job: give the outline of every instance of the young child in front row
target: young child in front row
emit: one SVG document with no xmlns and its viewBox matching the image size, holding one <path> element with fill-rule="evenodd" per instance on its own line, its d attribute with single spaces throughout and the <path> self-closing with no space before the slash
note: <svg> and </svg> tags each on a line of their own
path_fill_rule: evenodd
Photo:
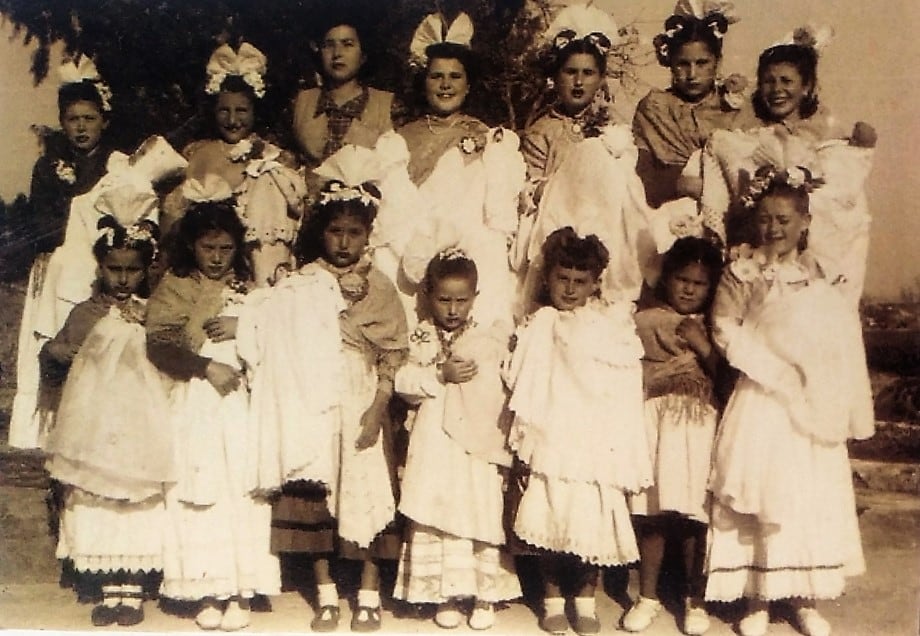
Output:
<svg viewBox="0 0 920 636">
<path fill-rule="evenodd" d="M 166 506 L 172 528 L 164 551 L 164 579 L 161 593 L 169 598 L 201 602 L 195 621 L 203 629 L 235 630 L 249 625 L 250 599 L 256 594 L 280 594 L 280 573 L 277 559 L 269 551 L 271 505 L 263 498 L 251 495 L 252 485 L 245 470 L 253 452 L 247 424 L 248 398 L 235 345 L 237 318 L 251 283 L 249 264 L 243 251 L 245 230 L 235 212 L 233 199 L 218 199 L 223 192 L 217 186 L 210 198 L 207 189 L 199 184 L 200 200 L 193 203 L 180 222 L 178 234 L 169 261 L 171 266 L 150 299 L 147 326 L 148 358 L 176 381 L 171 390 L 171 426 L 176 442 L 178 483 L 167 491 Z"/>
<path fill-rule="evenodd" d="M 655 476 L 654 486 L 629 498 L 640 549 L 639 598 L 623 618 L 623 626 L 627 631 L 638 632 L 647 628 L 661 609 L 657 588 L 666 542 L 675 542 L 681 551 L 685 576 L 683 628 L 684 634 L 702 634 L 709 628 L 709 620 L 702 601 L 704 580 L 703 573 L 709 505 L 707 490 L 718 413 L 714 404 L 713 381 L 719 357 L 710 341 L 705 320 L 721 271 L 721 255 L 714 245 L 702 238 L 686 237 L 677 240 L 664 256 L 654 305 L 636 314 L 637 329 L 645 351 L 643 362 L 646 400 L 645 404 L 648 451 Z"/>
<path fill-rule="evenodd" d="M 143 585 L 145 573 L 162 569 L 163 538 L 165 533 L 164 485 L 175 479 L 171 435 L 161 427 L 166 407 L 165 380 L 146 358 L 144 326 L 147 290 L 147 271 L 156 253 L 156 229 L 153 224 L 123 228 L 111 216 L 100 220 L 102 234 L 92 248 L 100 270 L 93 297 L 75 306 L 60 333 L 44 345 L 41 357 L 45 370 L 68 373 L 55 423 L 46 443 L 48 473 L 66 486 L 57 556 L 71 559 L 79 572 L 100 574 L 104 600 L 91 611 L 92 625 L 138 625 L 143 619 Z"/>
<path fill-rule="evenodd" d="M 809 191 L 816 185 L 804 168 L 781 169 L 770 166 L 757 171 L 745 203 L 754 210 L 760 244 L 754 249 L 739 249 L 738 258 L 727 267 L 718 285 L 712 311 L 713 340 L 732 365 L 742 373 L 727 404 L 716 440 L 710 484 L 713 500 L 705 598 L 718 601 L 747 600 L 747 615 L 738 623 L 741 636 L 763 636 L 769 629 L 768 602 L 786 599 L 793 607 L 798 629 L 808 636 L 828 636 L 832 627 L 816 608 L 816 600 L 835 598 L 843 593 L 846 577 L 862 573 L 865 568 L 846 440 L 871 436 L 874 430 L 873 408 L 860 324 L 840 285 L 828 281 L 806 247 L 811 220 Z"/>
<path fill-rule="evenodd" d="M 409 362 L 396 373 L 396 390 L 411 403 L 420 404 L 411 432 L 406 465 L 401 484 L 400 510 L 409 520 L 407 539 L 403 546 L 394 596 L 412 603 L 438 603 L 435 623 L 444 628 L 456 628 L 461 620 L 459 600 L 472 597 L 474 603 L 468 624 L 474 629 L 487 629 L 495 623 L 494 603 L 519 597 L 521 592 L 511 555 L 500 548 L 505 541 L 503 525 L 503 470 L 511 465 L 511 454 L 506 450 L 507 420 L 503 415 L 506 397 L 499 369 L 506 350 L 511 325 L 478 323 L 473 316 L 477 294 L 478 274 L 476 264 L 457 248 L 439 253 L 427 266 L 424 282 L 428 316 L 409 337 Z"/>
<path fill-rule="evenodd" d="M 575 632 L 592 635 L 600 630 L 594 598 L 599 566 L 621 565 L 636 561 L 639 555 L 626 501 L 626 492 L 636 492 L 652 484 L 643 414 L 642 347 L 636 333 L 632 301 L 610 302 L 598 297 L 602 275 L 609 261 L 609 252 L 596 236 L 579 237 L 570 226 L 551 232 L 541 249 L 545 269 L 542 305 L 517 331 L 515 348 L 506 366 L 506 382 L 512 393 L 509 405 L 515 416 L 509 436 L 510 446 L 531 471 L 512 527 L 519 538 L 543 550 L 540 560 L 544 578 L 545 605 L 540 627 L 557 635 L 568 630 L 561 579 L 564 571 L 575 575 L 577 585 L 574 602 Z"/>
<path fill-rule="evenodd" d="M 394 376 L 406 358 L 407 332 L 405 313 L 395 286 L 372 263 L 366 248 L 380 200 L 379 190 L 370 182 L 350 184 L 333 179 L 324 188 L 294 248 L 301 267 L 271 288 L 254 321 L 254 377 L 252 387 L 252 409 L 260 436 L 260 488 L 281 490 L 272 513 L 272 549 L 277 553 L 310 556 L 317 586 L 317 611 L 310 624 L 314 631 L 335 631 L 340 619 L 339 594 L 329 565 L 333 555 L 361 563 L 361 581 L 351 625 L 352 631 L 376 631 L 381 625 L 378 560 L 398 558 L 398 540 L 389 530 L 395 519 L 394 470 L 388 450 L 389 436 L 388 404 L 393 392 Z M 243 337 L 251 329 L 244 320 Z"/>
</svg>

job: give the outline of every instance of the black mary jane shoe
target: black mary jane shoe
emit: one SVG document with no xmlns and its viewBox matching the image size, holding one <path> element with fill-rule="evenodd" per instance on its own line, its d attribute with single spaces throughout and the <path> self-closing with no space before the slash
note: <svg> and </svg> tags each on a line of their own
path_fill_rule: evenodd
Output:
<svg viewBox="0 0 920 636">
<path fill-rule="evenodd" d="M 310 624 L 311 629 L 316 632 L 331 632 L 336 630 L 338 626 L 340 615 L 340 611 L 339 607 L 331 605 L 319 607 L 319 610 L 312 620 Z"/>
<path fill-rule="evenodd" d="M 109 606 L 102 604 L 95 606 L 91 613 L 91 621 L 94 627 L 102 627 L 112 625 L 117 622 L 119 613 L 120 605 L 114 606 Z"/>
<path fill-rule="evenodd" d="M 381 611 L 380 607 L 372 608 L 359 606 L 353 615 L 350 628 L 354 632 L 372 632 L 380 630 L 381 626 Z"/>
<path fill-rule="evenodd" d="M 119 626 L 132 626 L 141 623 L 144 619 L 144 614 L 143 607 L 133 607 L 123 604 L 118 607 L 117 622 Z"/>
</svg>

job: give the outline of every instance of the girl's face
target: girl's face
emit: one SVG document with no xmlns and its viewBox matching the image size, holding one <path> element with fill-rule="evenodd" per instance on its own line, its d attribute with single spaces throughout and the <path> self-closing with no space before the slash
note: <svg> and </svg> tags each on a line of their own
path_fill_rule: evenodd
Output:
<svg viewBox="0 0 920 636">
<path fill-rule="evenodd" d="M 235 255 L 238 248 L 230 234 L 222 230 L 211 230 L 198 238 L 194 243 L 194 253 L 197 266 L 200 272 L 209 279 L 216 280 L 223 278 L 232 269 Z"/>
<path fill-rule="evenodd" d="M 430 303 L 433 320 L 437 326 L 447 331 L 452 331 L 464 325 L 468 318 L 477 294 L 475 287 L 471 280 L 460 276 L 453 276 L 443 278 L 435 282 L 430 292 Z"/>
<path fill-rule="evenodd" d="M 100 264 L 100 275 L 103 292 L 119 301 L 125 300 L 135 293 L 143 282 L 146 276 L 146 269 L 140 252 L 135 249 L 117 248 L 109 251 L 102 260 Z"/>
<path fill-rule="evenodd" d="M 719 60 L 704 42 L 696 41 L 690 41 L 681 46 L 671 60 L 672 87 L 679 96 L 685 100 L 691 102 L 699 101 L 713 90 L 717 73 Z"/>
<path fill-rule="evenodd" d="M 84 153 L 89 152 L 97 146 L 108 123 L 95 103 L 90 101 L 77 101 L 68 105 L 61 116 L 60 122 L 68 141 L 73 148 Z"/>
<path fill-rule="evenodd" d="M 331 264 L 337 267 L 347 267 L 356 263 L 360 258 L 367 244 L 369 235 L 369 229 L 359 217 L 349 214 L 341 214 L 330 221 L 323 232 L 323 242 L 326 260 Z"/>
<path fill-rule="evenodd" d="M 689 263 L 682 268 L 672 273 L 665 286 L 667 304 L 680 314 L 691 314 L 700 312 L 708 297 L 711 285 L 708 268 L 700 263 Z"/>
<path fill-rule="evenodd" d="M 555 81 L 563 110 L 570 115 L 579 113 L 590 104 L 601 83 L 602 78 L 596 58 L 588 53 L 576 53 L 569 56 L 557 73 Z"/>
<path fill-rule="evenodd" d="M 324 77 L 335 86 L 339 86 L 356 79 L 359 71 L 365 60 L 358 34 L 352 26 L 346 25 L 339 25 L 334 27 L 327 32 L 321 45 L 321 60 Z"/>
<path fill-rule="evenodd" d="M 760 245 L 766 249 L 768 253 L 774 257 L 782 257 L 797 249 L 801 238 L 810 223 L 811 218 L 809 214 L 802 214 L 796 206 L 795 200 L 787 196 L 768 195 L 759 202 L 757 210 L 756 219 L 760 240 Z"/>
<path fill-rule="evenodd" d="M 215 108 L 215 117 L 219 133 L 224 141 L 234 144 L 248 137 L 252 132 L 255 118 L 254 105 L 251 99 L 247 94 L 240 92 L 219 92 Z"/>
<path fill-rule="evenodd" d="M 810 82 L 805 82 L 796 66 L 789 63 L 783 62 L 770 65 L 765 69 L 759 79 L 758 86 L 759 95 L 771 116 L 777 121 L 782 121 L 790 117 L 794 118 L 798 116 L 800 106 L 804 98 L 810 94 L 814 87 Z"/>
<path fill-rule="evenodd" d="M 458 59 L 436 58 L 430 61 L 426 75 L 425 82 L 426 99 L 429 105 L 436 114 L 442 116 L 449 115 L 460 110 L 469 92 L 469 85 L 467 73 L 462 63 Z"/>
<path fill-rule="evenodd" d="M 600 283 L 598 279 L 592 272 L 553 265 L 547 277 L 547 283 L 551 304 L 558 310 L 572 310 L 584 306 L 589 298 L 599 291 Z"/>
</svg>

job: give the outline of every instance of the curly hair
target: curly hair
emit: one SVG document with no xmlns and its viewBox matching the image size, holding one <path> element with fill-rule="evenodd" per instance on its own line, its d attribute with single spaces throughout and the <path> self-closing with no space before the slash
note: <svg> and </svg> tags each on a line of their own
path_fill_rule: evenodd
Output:
<svg viewBox="0 0 920 636">
<path fill-rule="evenodd" d="M 58 97 L 57 101 L 58 105 L 59 118 L 63 118 L 68 107 L 78 102 L 89 102 L 95 105 L 100 114 L 104 120 L 108 120 L 109 116 L 109 112 L 104 109 L 101 95 L 96 82 L 92 80 L 85 79 L 79 82 L 68 83 L 61 85 L 58 91 Z"/>
<path fill-rule="evenodd" d="M 210 201 L 193 203 L 179 222 L 178 234 L 169 247 L 169 264 L 174 274 L 180 277 L 187 277 L 199 268 L 195 253 L 195 243 L 202 237 L 213 232 L 224 232 L 230 236 L 236 247 L 232 263 L 232 270 L 238 280 L 250 280 L 252 276 L 252 268 L 245 246 L 245 229 L 236 212 L 233 199 L 222 201 Z"/>
<path fill-rule="evenodd" d="M 806 119 L 817 113 L 819 102 L 815 89 L 817 82 L 817 73 L 818 55 L 813 47 L 794 44 L 781 44 L 769 48 L 763 51 L 759 57 L 757 70 L 758 88 L 752 98 L 754 110 L 758 118 L 765 121 L 772 121 L 772 117 L 759 89 L 766 71 L 772 66 L 780 64 L 788 64 L 796 68 L 804 84 L 811 85 L 811 92 L 803 98 L 799 106 L 799 117 Z"/>
<path fill-rule="evenodd" d="M 312 211 L 306 222 L 302 225 L 292 250 L 299 266 L 315 261 L 325 255 L 325 247 L 323 235 L 329 224 L 335 220 L 344 216 L 350 216 L 359 220 L 367 229 L 369 234 L 372 229 L 377 212 L 377 206 L 371 202 L 363 202 L 358 198 L 351 199 L 334 199 L 314 204 Z M 372 183 L 364 183 L 362 188 L 379 199 L 380 195 L 379 190 Z M 329 185 L 334 184 L 342 185 L 340 181 L 332 181 L 324 187 L 324 192 L 329 191 Z"/>
<path fill-rule="evenodd" d="M 95 260 L 101 266 L 107 255 L 114 250 L 123 249 L 136 251 L 140 256 L 145 272 L 144 278 L 136 293 L 143 298 L 149 297 L 151 291 L 147 271 L 153 263 L 157 254 L 156 243 L 159 239 L 159 227 L 151 221 L 142 221 L 138 223 L 149 233 L 151 240 L 138 239 L 129 235 L 129 230 L 119 224 L 115 218 L 106 214 L 98 220 L 97 229 L 102 230 L 112 230 L 99 237 L 93 245 L 92 250 Z"/>
<path fill-rule="evenodd" d="M 685 45 L 692 42 L 700 42 L 706 45 L 709 50 L 719 61 L 722 57 L 723 39 L 728 30 L 729 22 L 722 13 L 716 12 L 707 15 L 702 19 L 691 16 L 672 15 L 665 21 L 664 26 L 665 31 L 655 36 L 653 43 L 659 64 L 667 68 L 671 67 L 674 55 Z"/>
<path fill-rule="evenodd" d="M 544 275 L 548 275 L 554 266 L 590 272 L 595 278 L 599 278 L 609 263 L 609 251 L 600 239 L 594 234 L 581 238 L 570 225 L 552 232 L 546 239 L 541 249 L 543 263 Z"/>
<path fill-rule="evenodd" d="M 424 280 L 424 290 L 430 294 L 437 282 L 447 278 L 461 278 L 469 281 L 475 290 L 478 285 L 478 270 L 474 261 L 461 253 L 451 254 L 439 253 L 427 264 Z"/>
<path fill-rule="evenodd" d="M 587 38 L 578 38 L 571 41 L 560 49 L 550 48 L 544 62 L 545 73 L 548 77 L 555 78 L 571 57 L 577 54 L 589 54 L 595 59 L 600 75 L 605 75 L 607 70 L 607 57 L 598 47 Z"/>
<path fill-rule="evenodd" d="M 683 237 L 676 240 L 670 249 L 663 255 L 661 274 L 655 289 L 655 296 L 662 301 L 667 301 L 667 285 L 672 277 L 690 264 L 699 264 L 706 268 L 709 285 L 708 295 L 702 309 L 703 313 L 707 311 L 713 300 L 718 282 L 720 278 L 723 265 L 723 260 L 721 252 L 711 241 L 696 237 Z"/>
</svg>

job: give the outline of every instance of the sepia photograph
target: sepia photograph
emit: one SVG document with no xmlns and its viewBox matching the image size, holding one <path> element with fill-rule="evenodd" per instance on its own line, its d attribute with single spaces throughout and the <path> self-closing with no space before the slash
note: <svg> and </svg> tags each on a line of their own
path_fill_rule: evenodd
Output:
<svg viewBox="0 0 920 636">
<path fill-rule="evenodd" d="M 920 3 L 908 0 L 284 0 L 0 0 L 0 119 L 8 152 L 0 162 L 0 630 L 5 633 L 438 633 L 920 636 L 920 259 L 913 243 L 920 234 L 920 72 Z"/>
</svg>

